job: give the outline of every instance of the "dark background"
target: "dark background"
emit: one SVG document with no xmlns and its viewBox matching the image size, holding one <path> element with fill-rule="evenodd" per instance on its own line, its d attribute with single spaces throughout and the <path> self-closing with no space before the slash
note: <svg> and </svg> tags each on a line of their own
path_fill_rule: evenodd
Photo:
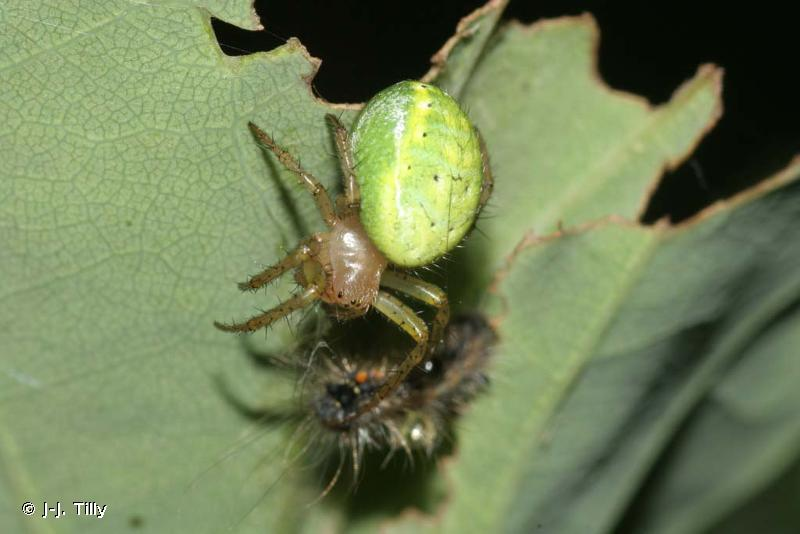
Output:
<svg viewBox="0 0 800 534">
<path fill-rule="evenodd" d="M 714 201 L 730 195 L 782 168 L 800 149 L 800 113 L 796 98 L 800 85 L 794 80 L 798 64 L 797 18 L 778 4 L 744 2 L 738 5 L 696 2 L 690 8 L 660 7 L 651 2 L 524 0 L 512 1 L 504 17 L 530 22 L 543 18 L 591 12 L 601 28 L 600 72 L 611 86 L 646 96 L 652 103 L 663 103 L 681 83 L 692 76 L 700 63 L 712 62 L 724 67 L 724 117 L 685 164 L 666 177 L 644 219 L 652 221 L 666 215 L 680 221 Z M 429 69 L 429 59 L 453 32 L 459 19 L 484 3 L 480 0 L 407 0 L 391 2 L 368 0 L 262 0 L 255 3 L 266 31 L 248 32 L 215 20 L 214 28 L 225 53 L 233 55 L 272 49 L 294 35 L 300 39 L 312 55 L 324 61 L 313 85 L 317 93 L 330 102 L 361 102 L 397 80 L 420 77 Z"/>
</svg>

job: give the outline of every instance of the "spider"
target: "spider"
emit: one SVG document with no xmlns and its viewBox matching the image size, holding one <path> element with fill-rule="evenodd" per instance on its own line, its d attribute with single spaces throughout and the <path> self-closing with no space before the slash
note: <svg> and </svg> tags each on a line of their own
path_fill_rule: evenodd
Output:
<svg viewBox="0 0 800 534">
<path fill-rule="evenodd" d="M 345 417 L 350 421 L 369 411 L 398 388 L 410 371 L 438 346 L 449 317 L 449 302 L 442 289 L 402 270 L 428 265 L 456 246 L 467 233 L 490 196 L 493 184 L 484 142 L 459 105 L 440 88 L 416 81 L 403 81 L 380 92 L 364 106 L 350 133 L 334 115 L 325 115 L 333 132 L 344 181 L 344 192 L 333 202 L 322 184 L 252 121 L 249 127 L 262 146 L 271 151 L 285 168 L 294 174 L 313 197 L 327 229 L 304 240 L 280 261 L 238 285 L 242 291 L 256 290 L 291 269 L 301 290 L 283 303 L 243 322 L 230 324 L 214 323 L 217 328 L 229 332 L 252 332 L 320 300 L 339 321 L 364 315 L 372 307 L 398 326 L 417 343 L 395 371 L 388 374 L 374 395 Z M 404 294 L 436 309 L 430 330 L 424 321 L 387 289 Z"/>
</svg>

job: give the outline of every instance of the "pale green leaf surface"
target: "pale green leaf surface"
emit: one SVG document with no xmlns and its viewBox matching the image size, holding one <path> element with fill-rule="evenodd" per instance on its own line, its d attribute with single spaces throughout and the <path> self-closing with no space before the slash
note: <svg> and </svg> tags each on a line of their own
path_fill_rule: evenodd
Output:
<svg viewBox="0 0 800 534">
<path fill-rule="evenodd" d="M 258 30 L 264 28 L 254 10 L 253 1 L 231 0 L 209 0 L 205 1 L 193 0 L 182 0 L 187 4 L 202 7 L 208 9 L 214 17 L 246 29 L 253 30 Z"/>
<path fill-rule="evenodd" d="M 712 385 L 718 372 L 737 358 L 760 357 L 746 352 L 751 342 L 788 307 L 800 299 L 800 252 L 797 235 L 800 162 L 773 181 L 773 189 L 760 198 L 742 198 L 734 208 L 720 207 L 701 219 L 677 228 L 640 228 L 624 222 L 607 223 L 541 241 L 533 240 L 516 254 L 497 287 L 508 314 L 501 318 L 502 347 L 495 356 L 491 395 L 477 403 L 463 423 L 458 459 L 447 473 L 453 489 L 447 513 L 435 528 L 446 531 L 543 532 L 607 532 L 614 524 L 657 457 L 689 410 Z"/>
<path fill-rule="evenodd" d="M 668 103 L 653 108 L 643 98 L 607 88 L 600 80 L 596 67 L 599 33 L 592 18 L 586 15 L 541 22 L 528 27 L 513 23 L 496 34 L 481 57 L 481 63 L 465 87 L 462 100 L 487 142 L 495 178 L 495 191 L 469 247 L 456 263 L 484 265 L 485 270 L 475 289 L 479 290 L 520 240 L 520 230 L 546 235 L 560 226 L 569 227 L 612 214 L 634 219 L 642 212 L 663 170 L 679 163 L 720 116 L 720 70 L 712 66 L 702 66 L 695 77 L 680 88 Z"/>
<path fill-rule="evenodd" d="M 248 119 L 263 124 L 330 185 L 336 182 L 337 167 L 323 116 L 330 109 L 314 99 L 306 82 L 316 68 L 297 43 L 245 58 L 225 58 L 215 42 L 208 13 L 192 6 L 109 1 L 78 6 L 62 2 L 33 4 L 3 5 L 2 61 L 0 217 L 0 333 L 2 352 L 0 371 L 0 450 L 5 498 L 0 511 L 0 531 L 116 531 L 139 519 L 164 531 L 219 531 L 241 520 L 281 470 L 280 433 L 265 434 L 257 446 L 204 474 L 248 429 L 214 385 L 220 375 L 246 385 L 251 373 L 238 338 L 215 331 L 212 320 L 241 317 L 278 302 L 281 287 L 266 295 L 242 296 L 234 283 L 277 257 L 320 220 L 291 177 L 276 178 L 246 127 Z M 102 522 L 34 521 L 18 512 L 22 501 L 68 503 L 81 498 L 108 504 L 110 510 Z M 285 344 L 291 333 L 283 324 L 270 331 L 272 345 Z M 309 228 L 297 229 L 288 208 L 297 197 L 298 218 Z M 271 452 L 273 457 L 255 474 L 249 473 Z M 288 498 L 286 491 L 269 494 L 278 501 Z"/>
<path fill-rule="evenodd" d="M 774 480 L 800 456 L 800 418 L 796 415 L 800 402 L 800 390 L 797 386 L 800 369 L 798 350 L 800 346 L 800 315 L 795 304 L 786 314 L 767 326 L 736 356 L 730 368 L 699 405 L 660 464 L 655 475 L 634 507 L 635 517 L 630 523 L 634 531 L 664 534 L 703 532 L 730 513 L 735 511 Z M 797 495 L 787 495 L 788 500 L 796 502 Z"/>
</svg>

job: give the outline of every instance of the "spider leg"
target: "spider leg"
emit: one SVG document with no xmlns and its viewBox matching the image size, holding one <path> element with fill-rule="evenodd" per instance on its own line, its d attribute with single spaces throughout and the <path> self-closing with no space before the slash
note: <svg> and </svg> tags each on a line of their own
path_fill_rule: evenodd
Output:
<svg viewBox="0 0 800 534">
<path fill-rule="evenodd" d="M 350 147 L 348 131 L 338 118 L 332 114 L 327 114 L 326 118 L 333 129 L 334 133 L 335 142 L 344 179 L 344 196 L 346 200 L 346 205 L 342 210 L 342 217 L 353 213 L 357 211 L 360 204 L 360 194 L 355 173 L 355 165 Z"/>
<path fill-rule="evenodd" d="M 417 344 L 397 369 L 390 374 L 386 381 L 369 401 L 363 404 L 349 419 L 353 419 L 373 409 L 396 389 L 414 367 L 422 361 L 427 351 L 428 329 L 424 321 L 417 316 L 412 309 L 405 305 L 400 300 L 384 291 L 379 291 L 373 304 L 374 308 L 395 323 L 415 340 Z"/>
<path fill-rule="evenodd" d="M 293 296 L 286 301 L 273 308 L 242 323 L 225 324 L 214 321 L 214 325 L 219 329 L 228 332 L 251 332 L 262 328 L 283 317 L 288 315 L 297 310 L 305 307 L 319 299 L 319 289 L 315 286 L 311 286 L 301 293 Z"/>
<path fill-rule="evenodd" d="M 444 291 L 437 286 L 407 274 L 401 272 L 386 270 L 381 277 L 381 286 L 397 290 L 436 309 L 436 314 L 434 318 L 428 345 L 430 351 L 434 350 L 442 340 L 444 330 L 449 320 L 450 312 L 448 299 Z"/>
<path fill-rule="evenodd" d="M 494 185 L 494 180 L 490 168 L 488 151 L 484 139 L 478 130 L 478 135 L 481 151 L 482 159 L 483 181 L 481 189 L 481 194 L 478 207 L 478 211 L 482 210 L 491 195 Z"/>
<path fill-rule="evenodd" d="M 243 291 L 248 291 L 255 290 L 267 284 L 285 272 L 300 265 L 311 257 L 318 251 L 319 245 L 318 241 L 313 237 L 303 242 L 279 262 L 269 267 L 247 280 L 238 284 L 239 289 Z"/>
<path fill-rule="evenodd" d="M 314 198 L 318 209 L 324 221 L 328 227 L 332 227 L 337 219 L 331 200 L 326 190 L 319 180 L 303 169 L 299 163 L 289 152 L 278 146 L 270 136 L 253 123 L 249 121 L 248 125 L 255 136 L 263 146 L 273 152 L 283 166 L 288 170 L 297 176 L 301 183 Z"/>
</svg>

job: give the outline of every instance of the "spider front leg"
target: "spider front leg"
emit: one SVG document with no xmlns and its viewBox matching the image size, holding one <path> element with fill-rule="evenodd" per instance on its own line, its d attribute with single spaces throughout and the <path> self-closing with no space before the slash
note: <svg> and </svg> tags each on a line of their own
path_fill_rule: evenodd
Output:
<svg viewBox="0 0 800 534">
<path fill-rule="evenodd" d="M 449 320 L 449 303 L 446 295 L 441 289 L 434 285 L 404 273 L 385 271 L 381 279 L 381 285 L 399 291 L 436 308 L 436 312 L 431 333 L 423 320 L 418 317 L 414 311 L 395 297 L 383 291 L 379 291 L 373 304 L 374 308 L 396 324 L 413 338 L 417 344 L 394 372 L 389 377 L 369 402 L 365 403 L 353 417 L 357 417 L 373 409 L 394 391 L 416 365 L 422 362 L 429 352 L 435 349 L 442 340 L 444 328 Z"/>
<path fill-rule="evenodd" d="M 417 316 L 415 312 L 395 297 L 383 291 L 379 291 L 373 304 L 374 308 L 396 324 L 414 339 L 416 345 L 395 371 L 390 374 L 386 381 L 369 401 L 361 406 L 349 419 L 354 419 L 363 414 L 372 410 L 394 391 L 413 368 L 423 360 L 427 352 L 429 333 L 425 322 Z"/>
<path fill-rule="evenodd" d="M 278 263 L 253 276 L 248 280 L 238 284 L 239 289 L 243 291 L 255 290 L 267 284 L 285 272 L 298 266 L 309 259 L 319 251 L 319 241 L 313 237 L 301 243 L 295 250 L 294 250 L 286 256 Z"/>
<path fill-rule="evenodd" d="M 319 289 L 315 286 L 310 286 L 301 293 L 296 295 L 275 307 L 242 323 L 225 324 L 214 321 L 214 325 L 219 329 L 228 332 L 251 332 L 267 326 L 275 321 L 309 305 L 319 299 Z"/>
<path fill-rule="evenodd" d="M 401 272 L 386 270 L 381 277 L 381 286 L 397 290 L 436 309 L 436 314 L 434 318 L 428 345 L 430 351 L 434 351 L 442 339 L 444 329 L 449 321 L 450 311 L 448 299 L 444 291 L 435 285 Z"/>
<path fill-rule="evenodd" d="M 285 168 L 297 176 L 302 185 L 311 193 L 317 205 L 317 207 L 324 221 L 328 227 L 332 227 L 335 223 L 337 219 L 336 213 L 327 191 L 318 179 L 303 169 L 299 163 L 290 153 L 278 146 L 270 136 L 253 123 L 249 121 L 248 125 L 252 132 L 263 146 L 273 152 L 278 159 Z"/>
<path fill-rule="evenodd" d="M 356 179 L 355 170 L 355 164 L 350 146 L 348 131 L 338 118 L 334 115 L 327 113 L 326 118 L 333 129 L 335 142 L 343 175 L 344 185 L 344 197 L 346 205 L 339 209 L 342 217 L 355 213 L 358 209 L 360 205 L 360 193 Z"/>
<path fill-rule="evenodd" d="M 229 332 L 249 332 L 257 330 L 297 310 L 307 306 L 319 298 L 320 289 L 316 284 L 312 284 L 302 293 L 294 296 L 280 305 L 242 323 L 226 324 L 214 322 L 215 326 L 221 330 Z M 301 244 L 278 263 L 268 268 L 246 281 L 239 284 L 239 288 L 244 291 L 257 289 L 268 283 L 285 272 L 301 265 L 317 253 L 319 249 L 319 241 L 313 236 Z"/>
</svg>

